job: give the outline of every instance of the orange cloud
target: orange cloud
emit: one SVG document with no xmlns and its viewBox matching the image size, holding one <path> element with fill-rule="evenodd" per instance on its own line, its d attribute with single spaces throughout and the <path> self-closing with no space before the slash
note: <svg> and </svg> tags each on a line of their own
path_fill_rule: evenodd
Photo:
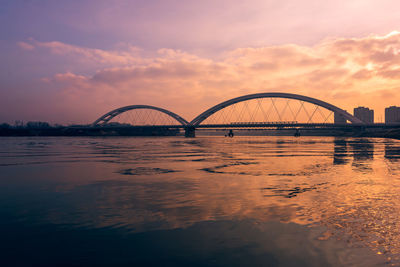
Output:
<svg viewBox="0 0 400 267">
<path fill-rule="evenodd" d="M 62 112 L 70 112 L 68 107 L 74 107 L 74 117 L 77 113 L 84 114 L 75 118 L 77 122 L 89 123 L 109 110 L 120 106 L 134 104 L 148 104 L 163 107 L 178 113 L 189 120 L 207 108 L 222 101 L 245 94 L 272 91 L 278 91 L 302 94 L 324 100 L 350 111 L 357 105 L 365 105 L 376 110 L 377 117 L 384 113 L 383 108 L 390 105 L 400 105 L 400 97 L 398 93 L 398 85 L 400 78 L 400 33 L 395 33 L 385 36 L 370 36 L 363 38 L 334 39 L 326 40 L 312 47 L 288 45 L 253 48 L 242 48 L 227 52 L 219 59 L 206 58 L 176 50 L 162 49 L 150 56 L 136 48 L 112 51 L 78 47 L 58 42 L 42 43 L 35 41 L 28 45 L 18 44 L 23 49 L 38 48 L 47 49 L 50 53 L 75 58 L 78 65 L 81 60 L 110 67 L 99 68 L 96 73 L 84 76 L 74 72 L 56 75 L 43 81 L 43 85 L 51 89 L 51 93 L 57 96 L 63 107 Z"/>
</svg>

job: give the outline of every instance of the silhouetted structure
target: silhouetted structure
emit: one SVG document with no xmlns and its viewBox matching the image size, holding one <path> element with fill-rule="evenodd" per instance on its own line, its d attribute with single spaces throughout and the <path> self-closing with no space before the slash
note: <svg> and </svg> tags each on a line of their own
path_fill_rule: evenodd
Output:
<svg viewBox="0 0 400 267">
<path fill-rule="evenodd" d="M 161 112 L 171 117 L 179 123 L 173 127 L 180 128 L 185 128 L 185 137 L 195 137 L 196 128 L 205 127 L 210 127 L 214 128 L 218 126 L 218 124 L 212 125 L 208 125 L 200 124 L 215 113 L 227 107 L 237 103 L 255 99 L 268 98 L 275 98 L 292 99 L 316 105 L 316 107 L 311 114 L 307 114 L 309 118 L 307 123 L 303 123 L 303 125 L 311 125 L 312 116 L 317 112 L 317 108 L 321 107 L 341 116 L 345 121 L 349 121 L 353 124 L 364 124 L 361 120 L 350 114 L 346 111 L 326 102 L 313 98 L 301 95 L 285 93 L 270 92 L 266 93 L 250 94 L 228 100 L 212 107 L 205 111 L 189 122 L 178 115 L 168 110 L 162 108 L 146 105 L 135 105 L 123 107 L 113 110 L 105 114 L 92 123 L 92 127 L 104 127 L 115 117 L 125 112 L 136 109 L 149 109 Z M 240 125 L 233 123 L 229 124 L 230 127 L 234 126 L 243 127 L 283 127 L 289 124 L 281 121 L 277 123 L 273 122 L 266 122 L 256 123 L 252 122 L 244 124 L 240 123 Z M 226 127 L 228 124 L 221 124 L 220 127 Z M 172 128 L 172 125 L 165 125 L 162 127 L 171 126 Z M 294 126 L 291 122 L 289 125 Z M 326 124 L 324 121 L 322 125 Z"/>
<path fill-rule="evenodd" d="M 334 123 L 337 124 L 343 124 L 347 123 L 347 119 L 339 113 L 337 112 L 335 112 L 334 115 Z"/>
<path fill-rule="evenodd" d="M 187 125 L 188 123 L 187 121 L 178 115 L 168 110 L 148 105 L 129 105 L 131 106 L 127 106 L 119 108 L 118 108 L 107 113 L 102 116 L 94 122 L 93 122 L 92 126 L 99 126 L 107 124 L 111 119 L 118 115 L 130 110 L 139 109 L 146 109 L 155 110 L 163 113 L 173 118 L 181 124 L 183 125 Z"/>
<path fill-rule="evenodd" d="M 354 108 L 354 113 L 353 113 L 355 117 L 359 119 L 365 123 L 374 123 L 374 110 L 364 107 L 356 107 L 358 108 Z"/>
<path fill-rule="evenodd" d="M 269 98 L 276 98 L 293 99 L 298 100 L 316 105 L 324 108 L 341 115 L 352 123 L 359 124 L 364 124 L 361 120 L 350 114 L 346 111 L 331 104 L 318 99 L 313 98 L 301 95 L 285 93 L 270 92 L 268 93 L 264 93 L 252 94 L 246 95 L 228 100 L 221 103 L 210 108 L 199 115 L 190 122 L 190 125 L 197 126 L 201 124 L 202 122 L 215 113 L 231 105 L 241 102 L 254 99 Z"/>
<path fill-rule="evenodd" d="M 392 106 L 385 108 L 385 123 L 387 124 L 396 123 L 400 123 L 400 107 Z"/>
<path fill-rule="evenodd" d="M 375 137 L 400 138 L 400 122 L 392 124 L 374 123 L 374 111 L 364 107 L 354 108 L 355 117 L 346 111 L 326 102 L 317 99 L 295 94 L 270 92 L 246 95 L 228 100 L 214 106 L 205 111 L 189 122 L 173 112 L 157 107 L 146 105 L 134 105 L 122 107 L 111 111 L 103 115 L 90 125 L 52 126 L 45 122 L 29 122 L 26 126 L 21 122 L 16 122 L 15 126 L 3 124 L 0 128 L 0 136 L 30 136 L 35 135 L 50 136 L 65 136 L 86 135 L 90 136 L 123 135 L 152 135 L 181 135 L 183 129 L 185 137 L 196 137 L 196 129 L 233 129 L 250 131 L 250 129 L 263 130 L 276 133 L 280 131 L 284 134 L 292 135 L 301 131 L 303 135 Z M 141 110 L 136 117 L 131 115 L 131 123 L 111 121 L 115 117 L 132 110 Z M 255 111 L 245 104 L 241 111 L 234 108 L 236 103 L 257 99 Z M 207 120 L 220 111 L 225 122 Z M 275 106 L 275 98 L 287 99 L 283 106 Z M 261 105 L 264 98 L 270 99 L 270 106 L 265 110 Z M 299 105 L 293 110 L 289 104 L 288 100 L 297 100 Z M 303 109 L 305 117 L 302 122 L 297 122 L 298 114 Z M 231 115 L 239 112 L 237 121 L 232 122 Z M 320 115 L 320 122 L 313 122 L 313 115 Z M 277 118 L 268 119 L 272 111 L 276 111 Z M 250 121 L 244 121 L 243 115 L 247 112 L 250 117 Z M 313 109 L 308 111 L 303 105 L 312 104 Z M 233 107 L 227 115 L 222 110 L 228 107 Z M 326 109 L 331 112 L 326 115 L 320 108 Z M 261 121 L 254 113 L 261 112 Z M 285 116 L 285 112 L 292 116 L 288 121 Z M 390 107 L 389 110 L 398 110 L 398 107 Z M 334 116 L 334 123 L 332 123 L 332 112 Z M 152 116 L 153 111 L 159 112 Z"/>
<path fill-rule="evenodd" d="M 50 127 L 49 123 L 45 122 L 37 121 L 29 121 L 26 125 L 27 128 L 34 129 L 39 129 L 50 128 Z"/>
</svg>

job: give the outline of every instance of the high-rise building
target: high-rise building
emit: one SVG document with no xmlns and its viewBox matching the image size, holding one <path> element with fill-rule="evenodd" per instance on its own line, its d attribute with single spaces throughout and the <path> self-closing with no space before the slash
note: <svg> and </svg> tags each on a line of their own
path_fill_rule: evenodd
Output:
<svg viewBox="0 0 400 267">
<path fill-rule="evenodd" d="M 354 116 L 362 121 L 366 123 L 374 123 L 374 110 L 364 107 L 356 107 L 358 108 L 354 108 Z"/>
<path fill-rule="evenodd" d="M 392 106 L 385 108 L 385 122 L 386 124 L 395 123 L 400 123 L 400 107 Z"/>
</svg>

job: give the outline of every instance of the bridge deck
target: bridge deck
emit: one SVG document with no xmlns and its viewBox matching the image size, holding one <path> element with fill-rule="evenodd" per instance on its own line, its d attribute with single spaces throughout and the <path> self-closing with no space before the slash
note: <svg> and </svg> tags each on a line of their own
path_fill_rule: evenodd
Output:
<svg viewBox="0 0 400 267">
<path fill-rule="evenodd" d="M 122 128 L 126 127 L 141 128 L 182 128 L 193 127 L 197 129 L 202 128 L 216 129 L 221 128 L 284 128 L 361 128 L 400 128 L 400 125 L 393 124 L 393 125 L 381 123 L 367 124 L 351 124 L 349 123 L 345 124 L 323 123 L 232 123 L 230 124 L 201 124 L 196 126 L 186 125 L 153 125 L 131 126 L 123 126 L 125 127 L 117 126 L 93 126 L 91 127 L 108 128 Z"/>
</svg>

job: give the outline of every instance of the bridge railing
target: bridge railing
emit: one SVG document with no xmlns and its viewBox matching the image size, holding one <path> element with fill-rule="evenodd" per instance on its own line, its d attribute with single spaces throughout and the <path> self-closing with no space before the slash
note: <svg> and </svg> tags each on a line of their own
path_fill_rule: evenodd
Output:
<svg viewBox="0 0 400 267">
<path fill-rule="evenodd" d="M 279 124 L 296 124 L 299 122 L 295 121 L 272 121 L 270 122 L 232 122 L 229 124 L 234 125 L 261 125 L 266 124 L 264 125 Z"/>
</svg>

